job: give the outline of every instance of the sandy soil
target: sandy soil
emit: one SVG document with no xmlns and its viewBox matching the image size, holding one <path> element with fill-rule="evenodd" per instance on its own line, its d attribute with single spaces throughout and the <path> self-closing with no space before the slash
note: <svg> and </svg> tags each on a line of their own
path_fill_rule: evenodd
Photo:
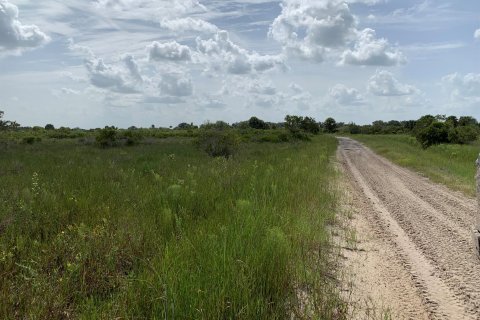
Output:
<svg viewBox="0 0 480 320">
<path fill-rule="evenodd" d="M 350 214 L 348 221 L 350 232 L 341 245 L 345 268 L 353 275 L 346 292 L 353 303 L 355 317 L 360 319 L 390 316 L 394 319 L 480 319 L 480 261 L 474 253 L 471 237 L 476 213 L 476 201 L 432 182 L 417 174 L 393 164 L 356 141 L 346 138 L 340 138 L 338 157 L 341 168 L 345 175 L 345 205 Z"/>
</svg>

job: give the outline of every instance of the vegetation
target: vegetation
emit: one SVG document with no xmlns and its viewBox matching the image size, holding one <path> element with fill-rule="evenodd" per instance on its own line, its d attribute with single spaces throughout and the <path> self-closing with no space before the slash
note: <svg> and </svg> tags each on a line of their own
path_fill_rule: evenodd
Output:
<svg viewBox="0 0 480 320">
<path fill-rule="evenodd" d="M 471 196 L 475 196 L 475 183 L 474 178 L 476 169 L 474 163 L 480 149 L 479 142 L 469 145 L 447 144 L 435 145 L 425 150 L 415 138 L 407 135 L 355 135 L 354 138 L 364 143 L 378 153 L 398 164 L 412 169 L 425 175 L 434 181 L 444 184 L 455 190 L 459 190 Z"/>
<path fill-rule="evenodd" d="M 49 138 L 61 129 L 41 128 L 1 133 L 8 145 L 0 155 L 0 318 L 69 319 L 154 319 L 278 319 L 308 315 L 319 319 L 345 318 L 345 307 L 332 279 L 333 257 L 326 228 L 333 223 L 336 208 L 335 173 L 331 160 L 336 148 L 335 138 L 328 136 L 317 136 L 308 143 L 263 143 L 249 142 L 259 131 L 246 131 L 234 157 L 211 158 L 188 137 L 204 135 L 216 129 L 206 128 L 190 133 L 184 130 L 144 129 L 117 130 L 110 128 L 88 131 L 72 129 L 63 132 L 77 138 Z M 99 148 L 87 143 L 92 138 L 111 143 L 122 139 L 126 132 L 143 136 L 145 141 L 130 147 L 118 143 L 115 148 Z M 30 146 L 14 142 L 27 134 L 45 139 Z M 277 134 L 266 130 L 261 136 Z"/>
<path fill-rule="evenodd" d="M 330 133 L 334 133 L 336 132 L 338 128 L 337 126 L 338 126 L 336 122 L 333 118 L 330 117 L 326 119 L 323 125 L 324 125 L 325 132 Z"/>
<path fill-rule="evenodd" d="M 199 135 L 197 139 L 197 144 L 209 155 L 213 157 L 223 157 L 227 158 L 231 156 L 235 153 L 239 143 L 239 138 L 237 134 L 232 130 L 227 128 L 223 128 L 219 127 L 218 129 L 203 129 Z"/>
<path fill-rule="evenodd" d="M 475 118 L 468 116 L 461 117 L 440 115 L 434 116 L 430 115 L 426 115 L 417 120 L 401 121 L 392 120 L 387 122 L 381 121 L 375 121 L 370 125 L 359 126 L 354 123 L 344 124 L 339 124 L 339 130 L 341 133 L 356 134 L 409 134 L 415 137 L 423 148 L 444 143 L 459 144 L 466 144 L 474 142 L 478 137 L 480 133 L 480 125 Z M 327 120 L 324 124 L 325 132 L 335 132 L 328 128 Z"/>
<path fill-rule="evenodd" d="M 15 129 L 19 127 L 19 125 L 18 123 L 14 121 L 10 121 L 2 120 L 4 116 L 4 111 L 1 111 L 0 109 L 0 131 L 2 130 Z"/>
<path fill-rule="evenodd" d="M 112 126 L 111 127 L 107 126 L 105 128 L 98 131 L 96 138 L 97 143 L 102 147 L 110 147 L 114 145 L 117 139 L 118 130 L 116 127 Z"/>
</svg>

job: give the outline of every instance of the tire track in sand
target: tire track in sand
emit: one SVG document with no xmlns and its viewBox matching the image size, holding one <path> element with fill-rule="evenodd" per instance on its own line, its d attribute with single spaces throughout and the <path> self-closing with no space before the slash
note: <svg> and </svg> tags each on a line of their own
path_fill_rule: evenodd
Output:
<svg viewBox="0 0 480 320">
<path fill-rule="evenodd" d="M 339 157 L 347 177 L 363 199 L 354 205 L 362 208 L 361 213 L 368 216 L 366 221 L 393 245 L 397 257 L 403 267 L 410 275 L 431 319 L 480 319 L 480 262 L 473 252 L 473 244 L 469 239 L 475 216 L 475 201 L 435 184 L 424 178 L 406 169 L 398 167 L 352 139 L 340 138 Z"/>
</svg>

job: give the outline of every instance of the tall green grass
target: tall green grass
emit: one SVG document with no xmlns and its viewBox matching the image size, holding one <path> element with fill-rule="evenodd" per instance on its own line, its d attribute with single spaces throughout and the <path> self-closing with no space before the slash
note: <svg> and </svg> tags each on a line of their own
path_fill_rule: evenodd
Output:
<svg viewBox="0 0 480 320">
<path fill-rule="evenodd" d="M 0 153 L 0 318 L 63 319 L 275 319 L 306 316 L 327 319 L 344 317 L 345 307 L 332 282 L 333 264 L 327 227 L 334 222 L 337 197 L 334 186 L 336 177 L 331 159 L 337 147 L 334 137 L 321 136 L 309 143 L 259 144 L 244 144 L 233 159 L 210 158 L 188 140 L 170 139 L 129 147 L 102 149 L 67 140 L 42 142 L 34 145 L 8 144 Z"/>
<path fill-rule="evenodd" d="M 360 141 L 371 148 L 379 154 L 402 166 L 408 167 L 428 177 L 434 181 L 444 184 L 455 190 L 461 191 L 468 195 L 475 196 L 475 183 L 474 178 L 476 169 L 475 165 L 475 161 L 480 151 L 480 146 L 478 142 L 470 145 L 444 144 L 433 146 L 424 150 L 413 137 L 405 135 L 354 135 L 352 138 Z"/>
</svg>

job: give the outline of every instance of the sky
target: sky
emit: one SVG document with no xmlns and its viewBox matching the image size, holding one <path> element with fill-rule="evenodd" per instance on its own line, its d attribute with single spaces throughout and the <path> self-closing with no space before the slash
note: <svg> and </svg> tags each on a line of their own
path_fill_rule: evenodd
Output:
<svg viewBox="0 0 480 320">
<path fill-rule="evenodd" d="M 182 122 L 199 124 L 220 120 L 232 123 L 256 116 L 267 121 L 280 122 L 288 114 L 310 116 L 320 121 L 332 116 L 338 121 L 363 124 L 378 120 L 401 120 L 416 119 L 425 114 L 470 115 L 480 119 L 480 0 L 419 0 L 282 0 L 231 0 L 0 0 L 0 107 L 7 120 L 14 120 L 25 126 L 46 125 L 91 128 L 113 125 L 120 127 L 174 126 Z"/>
</svg>

